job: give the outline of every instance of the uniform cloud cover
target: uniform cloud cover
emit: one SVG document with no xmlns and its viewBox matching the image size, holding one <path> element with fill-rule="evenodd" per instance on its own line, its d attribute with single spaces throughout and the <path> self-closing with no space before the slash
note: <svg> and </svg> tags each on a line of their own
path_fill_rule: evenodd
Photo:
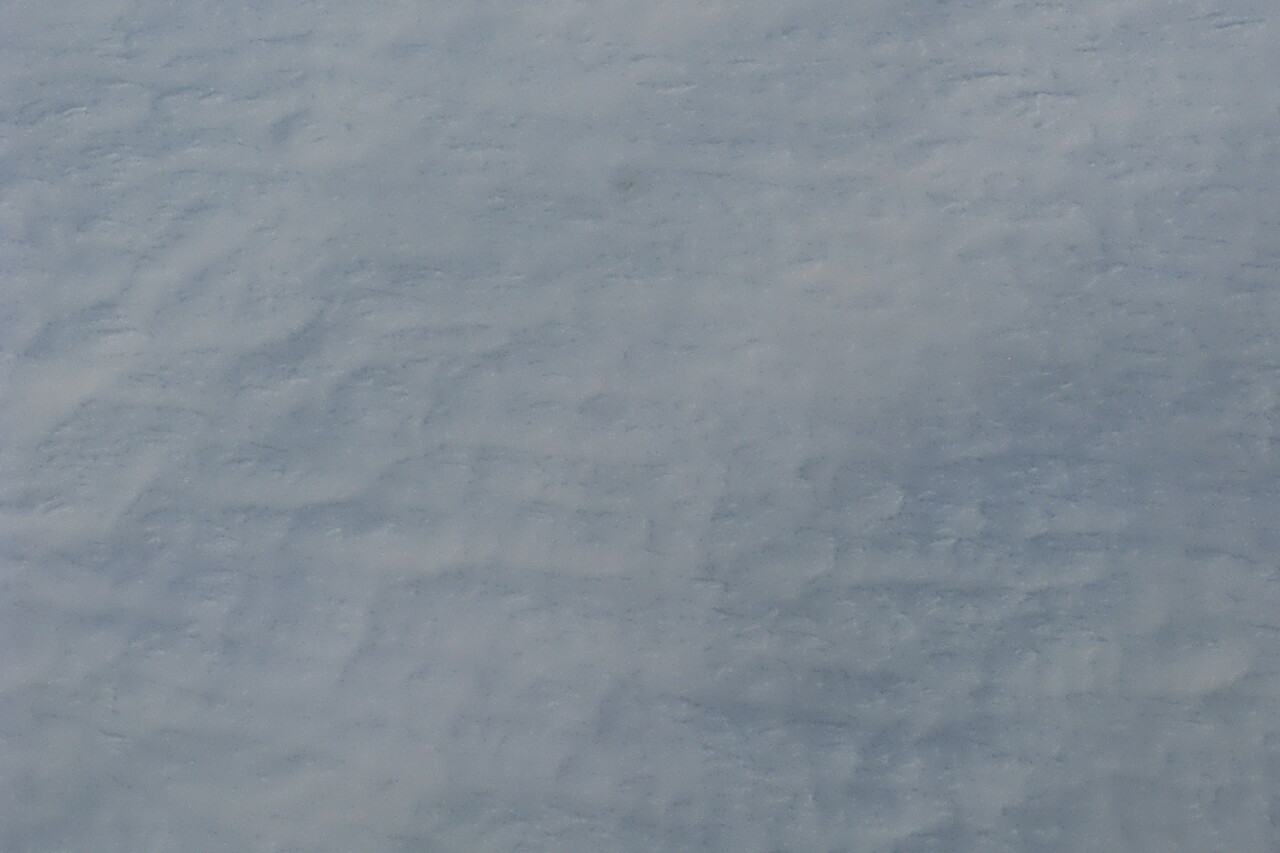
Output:
<svg viewBox="0 0 1280 853">
<path fill-rule="evenodd" d="M 1247 0 L 1034 2 L 554 3 L 261 2 L 202 5 L 122 1 L 6 4 L 0 19 L 0 846 L 7 850 L 731 850 L 735 851 L 1258 850 L 1273 842 L 1280 808 L 1278 501 L 1280 98 L 1273 83 L 1276 12 Z"/>
</svg>

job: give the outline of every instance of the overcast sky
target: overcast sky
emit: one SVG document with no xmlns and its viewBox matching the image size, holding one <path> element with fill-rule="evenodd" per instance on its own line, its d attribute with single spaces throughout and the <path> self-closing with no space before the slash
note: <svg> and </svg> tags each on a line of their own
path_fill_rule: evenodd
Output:
<svg viewBox="0 0 1280 853">
<path fill-rule="evenodd" d="M 1077 851 L 1270 850 L 1280 821 L 1280 489 L 1280 141 L 1277 9 L 1259 0 L 1025 0 L 532 2 L 17 0 L 0 7 L 0 849 L 18 851 Z"/>
</svg>

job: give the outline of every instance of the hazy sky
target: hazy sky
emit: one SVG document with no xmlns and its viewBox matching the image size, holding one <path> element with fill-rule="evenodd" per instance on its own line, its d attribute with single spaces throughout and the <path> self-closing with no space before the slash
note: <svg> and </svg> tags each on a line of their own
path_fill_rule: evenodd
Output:
<svg viewBox="0 0 1280 853">
<path fill-rule="evenodd" d="M 5 3 L 0 31 L 0 848 L 17 851 L 725 850 L 730 851 L 1265 850 L 1280 811 L 1277 441 L 1280 436 L 1280 87 L 1275 85 L 1276 10 L 1257 0 L 1025 2 L 369 2 L 113 2 Z"/>
</svg>

